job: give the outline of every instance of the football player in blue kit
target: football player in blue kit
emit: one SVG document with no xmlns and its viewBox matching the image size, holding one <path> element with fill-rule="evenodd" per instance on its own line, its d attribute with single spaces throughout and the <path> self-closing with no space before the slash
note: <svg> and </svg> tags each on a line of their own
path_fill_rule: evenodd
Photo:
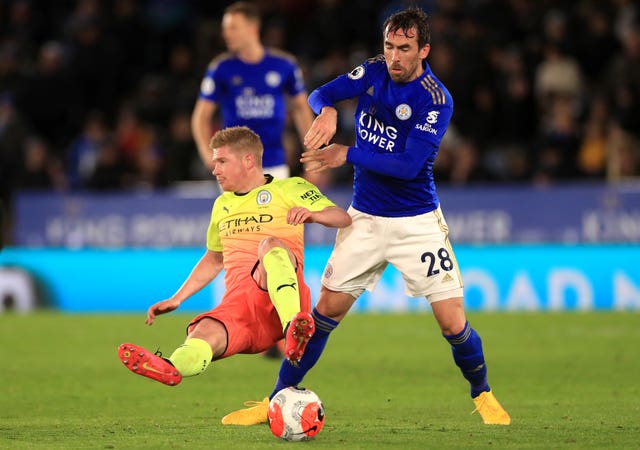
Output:
<svg viewBox="0 0 640 450">
<path fill-rule="evenodd" d="M 466 319 L 463 303 L 463 284 L 435 187 L 433 169 L 440 143 L 452 117 L 453 105 L 451 94 L 432 72 L 426 60 L 430 50 L 430 33 L 427 15 L 419 8 L 411 7 L 388 17 L 383 26 L 384 54 L 366 61 L 360 66 L 313 91 L 308 101 L 318 115 L 305 138 L 305 151 L 300 159 L 312 171 L 321 171 L 348 163 L 354 166 L 353 199 L 349 210 L 353 225 L 338 231 L 334 248 L 323 275 L 321 293 L 313 315 L 317 329 L 297 367 L 282 365 L 276 388 L 297 385 L 319 358 L 331 332 L 338 324 L 365 289 L 372 291 L 389 262 L 403 274 L 408 295 L 427 298 L 444 338 L 451 347 L 454 361 L 470 384 L 471 397 L 485 424 L 510 425 L 510 417 L 497 400 L 489 386 L 481 338 Z M 356 113 L 356 143 L 353 147 L 330 142 L 336 132 L 337 120 L 336 102 L 353 97 L 359 99 Z"/>
<path fill-rule="evenodd" d="M 263 164 L 265 172 L 277 178 L 287 178 L 290 174 L 283 142 L 283 136 L 288 108 L 301 141 L 313 121 L 313 113 L 309 107 L 301 71 L 292 55 L 280 50 L 265 47 L 260 40 L 260 16 L 256 5 L 248 2 L 236 2 L 226 7 L 222 20 L 222 34 L 228 50 L 212 60 L 201 83 L 199 96 L 192 114 L 192 131 L 202 162 L 212 171 L 212 159 L 209 144 L 212 134 L 212 119 L 216 111 L 220 109 L 223 128 L 235 126 L 247 126 L 259 135 L 264 146 Z"/>
<path fill-rule="evenodd" d="M 453 103 L 450 93 L 431 71 L 426 61 L 430 48 L 430 34 L 427 16 L 422 10 L 412 7 L 391 15 L 383 25 L 384 54 L 366 61 L 361 65 L 313 91 L 309 97 L 309 103 L 318 115 L 304 138 L 306 150 L 300 158 L 310 172 L 318 172 L 350 163 L 354 166 L 353 197 L 349 212 L 352 217 L 352 225 L 338 231 L 334 248 L 323 275 L 320 297 L 312 313 L 316 328 L 297 366 L 282 363 L 274 390 L 270 397 L 284 387 L 297 386 L 321 356 L 329 336 L 365 289 L 373 290 L 389 262 L 403 274 L 408 295 L 426 297 L 444 337 L 451 347 L 454 361 L 470 384 L 470 391 L 475 407 L 486 424 L 510 425 L 510 417 L 497 400 L 489 386 L 481 338 L 466 319 L 463 303 L 463 284 L 436 191 L 432 170 L 441 140 L 452 117 Z M 353 147 L 330 142 L 336 132 L 337 122 L 336 102 L 355 97 L 359 100 L 355 115 L 356 143 Z M 267 422 L 268 402 L 262 402 L 233 414 L 246 418 L 245 424 Z"/>
</svg>

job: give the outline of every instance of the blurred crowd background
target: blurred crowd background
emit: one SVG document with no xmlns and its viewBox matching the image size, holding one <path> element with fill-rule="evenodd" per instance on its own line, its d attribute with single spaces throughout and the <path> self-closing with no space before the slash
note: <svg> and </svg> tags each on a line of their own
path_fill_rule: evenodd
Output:
<svg viewBox="0 0 640 450">
<path fill-rule="evenodd" d="M 263 43 L 294 53 L 303 69 L 308 92 L 382 51 L 381 24 L 390 13 L 415 3 L 431 14 L 432 48 L 427 62 L 452 93 L 456 107 L 451 125 L 443 141 L 435 170 L 437 184 L 465 186 L 474 183 L 515 183 L 546 184 L 577 180 L 612 182 L 640 175 L 640 2 L 631 0 L 435 0 L 427 1 L 335 0 L 258 0 L 263 17 Z M 212 179 L 199 160 L 190 129 L 190 116 L 209 60 L 225 50 L 219 31 L 222 12 L 231 1 L 191 0 L 0 0 L 0 196 L 9 208 L 14 194 L 23 189 L 47 189 L 61 192 L 164 188 L 178 183 Z M 353 143 L 353 103 L 342 103 L 337 143 Z M 291 126 L 285 138 L 294 174 L 300 172 L 297 156 L 302 148 Z M 323 182 L 330 186 L 351 185 L 349 167 L 330 174 Z"/>
</svg>

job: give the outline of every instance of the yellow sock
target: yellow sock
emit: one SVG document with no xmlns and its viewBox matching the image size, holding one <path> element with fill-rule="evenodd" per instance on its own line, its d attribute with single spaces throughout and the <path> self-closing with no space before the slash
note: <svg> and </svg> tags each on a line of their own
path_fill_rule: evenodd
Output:
<svg viewBox="0 0 640 450">
<path fill-rule="evenodd" d="M 177 348 L 169 358 L 171 362 L 182 375 L 184 377 L 199 375 L 205 370 L 211 361 L 212 357 L 212 350 L 210 344 L 203 339 L 195 338 L 188 338 L 183 345 Z"/>
<path fill-rule="evenodd" d="M 287 251 L 283 248 L 279 247 L 275 247 L 265 254 L 263 258 L 263 264 L 267 273 L 267 280 L 268 290 L 271 300 L 277 311 L 282 324 L 283 330 L 290 321 L 294 315 L 300 311 L 300 301 L 297 277 Z"/>
</svg>

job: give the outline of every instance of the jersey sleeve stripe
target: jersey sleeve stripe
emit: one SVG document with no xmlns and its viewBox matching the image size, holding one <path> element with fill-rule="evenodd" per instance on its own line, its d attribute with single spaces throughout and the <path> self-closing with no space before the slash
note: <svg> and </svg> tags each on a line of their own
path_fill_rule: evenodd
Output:
<svg viewBox="0 0 640 450">
<path fill-rule="evenodd" d="M 431 75 L 427 75 L 427 79 L 430 85 L 432 85 L 434 88 L 438 93 L 441 99 L 441 104 L 447 103 L 446 102 L 446 96 L 443 90 L 437 82 L 433 79 Z"/>
<path fill-rule="evenodd" d="M 428 91 L 429 91 L 432 97 L 434 104 L 446 104 L 446 97 L 443 90 L 439 86 L 433 78 L 429 75 L 421 80 L 422 86 Z"/>
<path fill-rule="evenodd" d="M 443 103 L 442 99 L 437 90 L 427 84 L 426 80 L 421 80 L 421 84 L 425 90 L 426 90 L 431 94 L 433 103 L 435 104 L 439 104 Z"/>
</svg>

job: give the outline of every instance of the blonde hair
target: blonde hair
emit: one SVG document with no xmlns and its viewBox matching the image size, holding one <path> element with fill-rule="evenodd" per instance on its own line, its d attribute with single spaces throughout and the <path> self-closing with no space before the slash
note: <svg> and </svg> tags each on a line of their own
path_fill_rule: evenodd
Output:
<svg viewBox="0 0 640 450">
<path fill-rule="evenodd" d="M 263 145 L 258 135 L 248 127 L 244 126 L 235 126 L 220 130 L 213 135 L 210 142 L 210 148 L 213 149 L 226 146 L 235 151 L 245 151 L 253 154 L 257 164 L 260 168 L 262 165 Z"/>
</svg>

